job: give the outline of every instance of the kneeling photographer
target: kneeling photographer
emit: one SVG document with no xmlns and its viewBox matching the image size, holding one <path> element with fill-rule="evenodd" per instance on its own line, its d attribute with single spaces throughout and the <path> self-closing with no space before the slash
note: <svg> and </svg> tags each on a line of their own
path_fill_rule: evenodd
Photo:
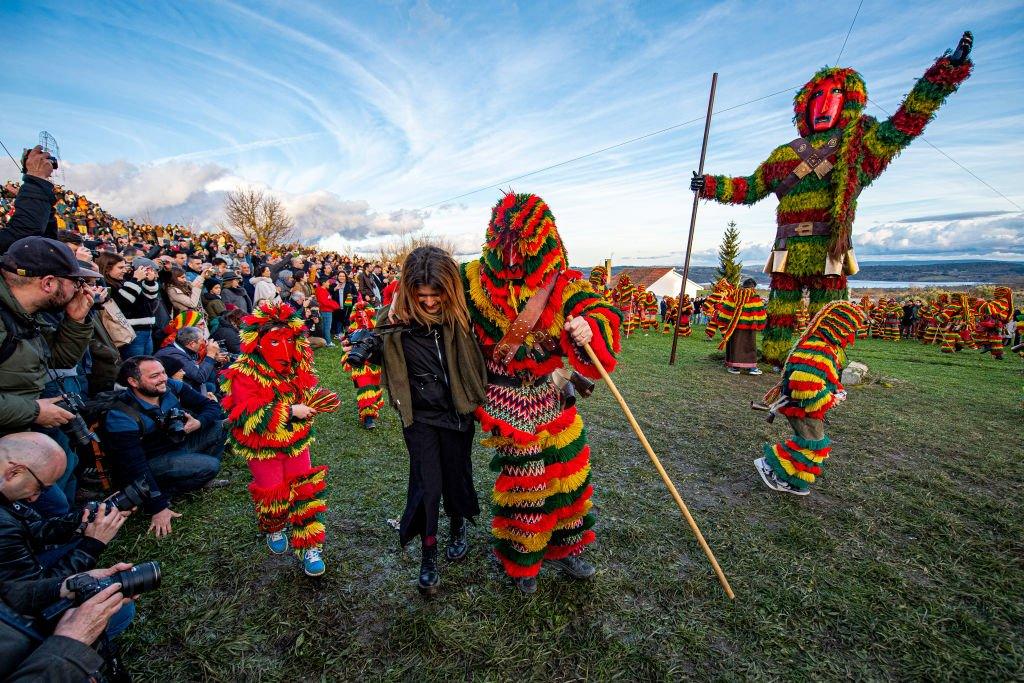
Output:
<svg viewBox="0 0 1024 683">
<path fill-rule="evenodd" d="M 114 460 L 113 475 L 118 485 L 142 479 L 148 486 L 150 495 L 142 507 L 152 518 L 149 529 L 159 538 L 171 534 L 172 519 L 182 516 L 170 508 L 170 497 L 223 482 L 214 478 L 219 471 L 226 438 L 219 405 L 178 380 L 169 379 L 160 360 L 151 356 L 139 356 L 126 360 L 120 369 L 118 383 L 129 388 L 111 406 L 102 426 L 102 442 L 105 452 Z"/>
<path fill-rule="evenodd" d="M 423 549 L 418 587 L 426 595 L 436 594 L 439 584 L 436 540 L 440 501 L 451 523 L 445 555 L 450 562 L 463 559 L 468 551 L 466 523 L 481 512 L 472 478 L 471 451 L 475 426 L 472 413 L 484 400 L 487 379 L 484 358 L 473 335 L 457 264 L 446 251 L 435 247 L 420 247 L 411 252 L 404 263 L 401 283 L 392 306 L 383 308 L 378 315 L 379 333 L 354 334 L 350 344 L 345 343 L 350 365 L 359 365 L 371 357 L 382 357 L 384 382 L 393 405 L 401 415 L 404 436 L 410 458 L 408 497 L 399 528 L 402 547 L 419 535 Z"/>
<path fill-rule="evenodd" d="M 0 585 L 0 678 L 6 681 L 66 680 L 70 681 L 96 679 L 100 673 L 108 680 L 131 680 L 117 658 L 117 651 L 110 641 L 129 624 L 122 616 L 127 612 L 134 614 L 134 596 L 159 588 L 161 567 L 154 561 L 135 566 L 124 563 L 67 577 L 5 582 Z"/>
</svg>

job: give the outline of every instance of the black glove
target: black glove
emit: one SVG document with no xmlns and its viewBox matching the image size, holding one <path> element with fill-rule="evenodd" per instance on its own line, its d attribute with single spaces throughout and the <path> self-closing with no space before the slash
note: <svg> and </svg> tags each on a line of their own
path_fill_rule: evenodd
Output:
<svg viewBox="0 0 1024 683">
<path fill-rule="evenodd" d="M 691 179 L 690 188 L 693 192 L 694 191 L 701 193 L 704 191 L 706 184 L 706 179 L 703 175 L 699 175 L 695 170 Z"/>
<path fill-rule="evenodd" d="M 956 48 L 950 57 L 950 63 L 954 66 L 960 66 L 966 62 L 970 54 L 973 43 L 973 34 L 969 31 L 965 31 L 962 36 Z"/>
</svg>

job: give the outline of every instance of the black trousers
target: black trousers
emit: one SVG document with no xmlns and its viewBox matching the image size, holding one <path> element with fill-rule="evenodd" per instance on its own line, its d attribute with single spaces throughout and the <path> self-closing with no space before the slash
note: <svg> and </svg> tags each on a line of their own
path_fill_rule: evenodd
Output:
<svg viewBox="0 0 1024 683">
<path fill-rule="evenodd" d="M 464 432 L 414 422 L 411 426 L 403 429 L 410 460 L 407 501 L 400 525 L 400 542 L 403 547 L 418 535 L 424 539 L 437 535 L 439 506 L 443 500 L 446 516 L 472 519 L 481 513 L 472 477 L 471 452 L 475 428 Z"/>
</svg>

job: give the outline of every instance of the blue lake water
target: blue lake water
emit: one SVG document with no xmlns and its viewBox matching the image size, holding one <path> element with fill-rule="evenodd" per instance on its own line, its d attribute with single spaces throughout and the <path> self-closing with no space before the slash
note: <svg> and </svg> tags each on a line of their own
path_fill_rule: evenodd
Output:
<svg viewBox="0 0 1024 683">
<path fill-rule="evenodd" d="M 955 287 L 968 288 L 984 283 L 976 281 L 963 282 L 951 281 L 922 281 L 918 282 L 902 281 L 883 281 L 852 279 L 848 279 L 848 288 L 853 289 L 876 288 L 904 289 L 917 288 L 948 287 Z"/>
</svg>

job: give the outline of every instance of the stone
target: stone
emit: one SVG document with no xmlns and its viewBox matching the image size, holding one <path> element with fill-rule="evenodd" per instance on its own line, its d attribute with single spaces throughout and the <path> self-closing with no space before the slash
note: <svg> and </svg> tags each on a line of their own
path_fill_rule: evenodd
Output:
<svg viewBox="0 0 1024 683">
<path fill-rule="evenodd" d="M 853 361 L 842 371 L 841 382 L 844 386 L 853 386 L 862 383 L 868 374 L 868 367 L 862 363 Z"/>
</svg>

